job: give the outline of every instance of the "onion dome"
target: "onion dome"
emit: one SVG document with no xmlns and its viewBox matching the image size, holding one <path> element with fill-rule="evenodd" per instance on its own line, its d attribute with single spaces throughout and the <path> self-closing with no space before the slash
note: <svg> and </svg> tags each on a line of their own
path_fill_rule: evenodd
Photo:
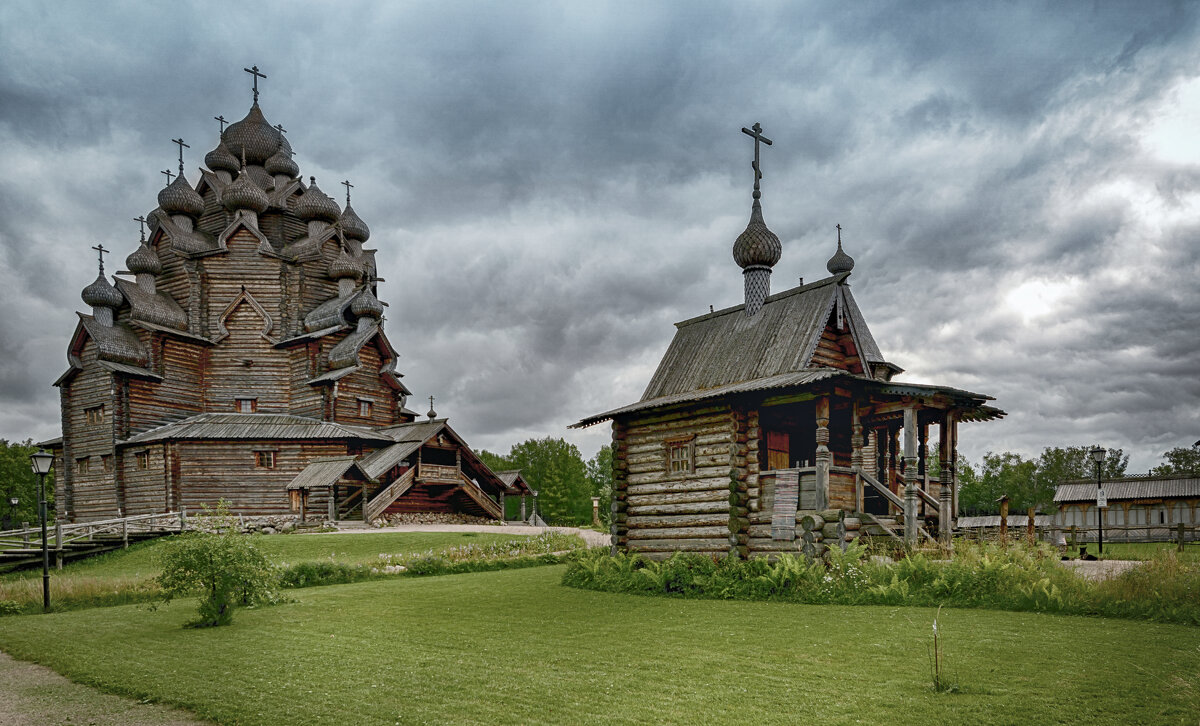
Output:
<svg viewBox="0 0 1200 726">
<path fill-rule="evenodd" d="M 843 251 L 840 239 L 839 238 L 837 252 L 827 261 L 827 269 L 832 274 L 838 274 L 852 271 L 854 264 L 854 259 Z"/>
<path fill-rule="evenodd" d="M 137 274 L 148 273 L 154 275 L 161 274 L 162 268 L 161 261 L 155 252 L 143 241 L 137 250 L 126 258 L 126 265 L 130 272 Z"/>
<path fill-rule="evenodd" d="M 231 211 L 246 209 L 259 213 L 265 211 L 269 204 L 269 199 L 263 190 L 250 180 L 250 174 L 242 173 L 223 190 L 222 197 L 222 202 L 227 209 Z"/>
<path fill-rule="evenodd" d="M 198 217 L 204 212 L 204 201 L 181 173 L 170 185 L 160 190 L 157 198 L 160 207 L 167 213 L 173 215 L 177 214 Z"/>
<path fill-rule="evenodd" d="M 290 178 L 294 178 L 299 175 L 299 168 L 289 152 L 282 148 L 266 161 L 264 167 L 267 173 L 273 175 L 285 175 Z"/>
<path fill-rule="evenodd" d="M 121 305 L 125 298 L 107 279 L 101 272 L 94 282 L 83 289 L 81 296 L 85 304 L 94 308 L 103 307 L 116 309 Z"/>
<path fill-rule="evenodd" d="M 232 173 L 236 173 L 241 169 L 237 158 L 229 150 L 222 140 L 218 146 L 207 154 L 204 160 L 209 169 L 213 171 L 223 170 Z"/>
<path fill-rule="evenodd" d="M 736 240 L 733 247 L 733 255 L 736 263 L 744 269 L 753 266 L 771 267 L 779 261 L 782 251 L 781 243 L 778 237 L 767 228 L 763 219 L 760 202 L 756 198 L 753 203 L 751 217 L 746 229 Z"/>
<path fill-rule="evenodd" d="M 328 273 L 332 279 L 355 278 L 361 277 L 362 271 L 360 267 L 343 248 L 335 259 L 330 265 Z"/>
<path fill-rule="evenodd" d="M 378 318 L 382 316 L 383 312 L 383 306 L 368 288 L 356 298 L 351 304 L 350 309 L 353 314 L 360 317 L 369 317 Z"/>
<path fill-rule="evenodd" d="M 355 212 L 349 202 L 340 218 L 340 224 L 345 236 L 355 239 L 361 242 L 365 242 L 369 239 L 370 231 L 368 227 Z"/>
<path fill-rule="evenodd" d="M 254 166 L 249 166 L 244 172 L 246 176 L 260 188 L 264 190 L 273 189 L 275 184 L 274 177 L 262 168 L 264 167 Z"/>
<path fill-rule="evenodd" d="M 318 220 L 333 223 L 339 220 L 341 212 L 335 201 L 325 194 L 317 187 L 314 177 L 310 177 L 311 185 L 298 201 L 295 210 L 295 214 L 304 221 L 313 221 Z"/>
<path fill-rule="evenodd" d="M 282 135 L 279 130 L 271 126 L 264 117 L 258 104 L 254 104 L 244 119 L 230 125 L 220 137 L 228 149 L 236 158 L 244 156 L 248 164 L 261 165 L 281 148 Z"/>
</svg>

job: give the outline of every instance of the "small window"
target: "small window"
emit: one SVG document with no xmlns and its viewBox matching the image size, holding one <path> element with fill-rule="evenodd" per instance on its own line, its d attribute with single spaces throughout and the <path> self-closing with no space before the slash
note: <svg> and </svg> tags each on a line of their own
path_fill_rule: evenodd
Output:
<svg viewBox="0 0 1200 726">
<path fill-rule="evenodd" d="M 689 473 L 693 471 L 693 453 L 692 440 L 678 440 L 666 442 L 668 470 L 671 473 Z"/>
<path fill-rule="evenodd" d="M 101 457 L 103 470 L 106 472 L 111 472 L 113 469 L 113 459 L 112 455 L 102 455 Z"/>
<path fill-rule="evenodd" d="M 257 398 L 237 398 L 235 401 L 235 411 L 239 413 L 252 413 L 257 411 Z"/>
<path fill-rule="evenodd" d="M 274 468 L 276 460 L 275 457 L 276 452 L 272 451 L 255 451 L 255 465 L 259 468 Z"/>
<path fill-rule="evenodd" d="M 373 408 L 372 401 L 365 399 L 358 399 L 359 413 L 359 417 L 371 417 Z"/>
<path fill-rule="evenodd" d="M 75 460 L 76 470 L 76 474 L 84 474 L 88 473 L 90 466 L 90 461 L 88 457 L 80 457 Z"/>
<path fill-rule="evenodd" d="M 86 420 L 88 424 L 100 424 L 104 423 L 104 405 L 85 409 Z"/>
<path fill-rule="evenodd" d="M 136 467 L 140 470 L 145 470 L 149 469 L 150 459 L 149 451 L 140 451 L 135 454 Z"/>
</svg>

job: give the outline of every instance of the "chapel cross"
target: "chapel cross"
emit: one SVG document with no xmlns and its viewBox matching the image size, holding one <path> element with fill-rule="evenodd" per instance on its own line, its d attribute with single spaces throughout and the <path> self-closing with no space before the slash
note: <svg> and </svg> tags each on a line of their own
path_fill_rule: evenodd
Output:
<svg viewBox="0 0 1200 726">
<path fill-rule="evenodd" d="M 104 270 L 104 266 L 103 255 L 111 251 L 103 248 L 102 243 L 95 246 L 91 249 L 98 251 L 99 263 L 99 271 L 102 276 Z"/>
<path fill-rule="evenodd" d="M 282 134 L 288 133 L 286 129 L 282 127 L 282 124 L 278 124 L 274 127 Z"/>
<path fill-rule="evenodd" d="M 145 242 L 145 225 L 148 220 L 141 214 L 138 218 L 134 218 L 133 222 L 138 220 L 140 228 L 140 236 L 143 243 Z"/>
<path fill-rule="evenodd" d="M 837 232 L 837 241 L 840 249 L 841 243 L 841 232 L 842 228 L 839 222 L 836 226 Z"/>
<path fill-rule="evenodd" d="M 220 125 L 220 133 L 223 134 L 225 124 L 228 123 L 224 118 L 222 114 L 221 116 L 213 117 L 214 120 L 218 120 Z"/>
<path fill-rule="evenodd" d="M 167 176 L 167 184 L 169 187 L 171 180 L 174 175 L 174 173 L 169 170 L 163 170 L 159 172 Z"/>
<path fill-rule="evenodd" d="M 251 68 L 244 68 L 243 70 L 253 76 L 253 93 L 254 103 L 257 104 L 258 102 L 259 91 L 257 86 L 257 82 L 259 78 L 267 79 L 266 75 L 260 72 L 256 65 Z"/>
<path fill-rule="evenodd" d="M 190 145 L 186 144 L 181 138 L 171 140 L 171 141 L 179 146 L 179 175 L 182 176 L 184 171 L 183 152 L 183 148 L 190 148 Z"/>
<path fill-rule="evenodd" d="M 750 130 L 744 127 L 740 131 L 754 138 L 755 142 L 755 154 L 752 166 L 755 172 L 754 189 L 754 198 L 757 199 L 761 197 L 759 180 L 762 178 L 759 155 L 760 151 L 759 141 L 771 146 L 773 142 L 768 138 L 762 135 L 762 128 L 760 124 L 756 122 Z"/>
<path fill-rule="evenodd" d="M 354 187 L 348 180 L 344 180 L 341 184 L 346 187 L 346 203 L 348 207 L 350 204 L 350 189 Z"/>
</svg>

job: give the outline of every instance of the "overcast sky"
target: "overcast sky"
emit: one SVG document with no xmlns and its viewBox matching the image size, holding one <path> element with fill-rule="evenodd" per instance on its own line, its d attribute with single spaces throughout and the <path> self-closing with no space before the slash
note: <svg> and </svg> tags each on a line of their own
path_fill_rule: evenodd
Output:
<svg viewBox="0 0 1200 726">
<path fill-rule="evenodd" d="M 730 251 L 750 212 L 752 142 L 738 130 L 759 121 L 775 144 L 762 152 L 765 221 L 784 243 L 772 290 L 823 277 L 839 222 L 855 264 L 851 287 L 886 358 L 907 369 L 902 380 L 950 385 L 992 395 L 1007 419 L 962 427 L 961 451 L 975 461 L 988 449 L 1037 454 L 1045 446 L 1101 443 L 1131 453 L 1131 471 L 1146 470 L 1166 449 L 1200 440 L 1200 40 L 1195 3 L 888 3 L 216 3 L 8 2 L 0 9 L 0 437 L 44 439 L 59 434 L 57 388 L 81 290 L 95 277 L 94 243 L 116 250 L 114 268 L 137 246 L 136 216 L 151 209 L 183 136 L 190 182 L 217 139 L 216 115 L 238 120 L 251 105 L 248 65 L 263 69 L 261 107 L 270 122 L 284 124 L 302 171 L 335 196 L 342 178 L 354 182 L 354 204 L 378 247 L 388 332 L 419 411 L 427 395 L 475 447 L 499 451 L 532 436 L 564 436 L 589 456 L 610 437 L 607 425 L 569 432 L 568 423 L 638 399 L 680 320 L 742 301 L 742 279 Z"/>
</svg>

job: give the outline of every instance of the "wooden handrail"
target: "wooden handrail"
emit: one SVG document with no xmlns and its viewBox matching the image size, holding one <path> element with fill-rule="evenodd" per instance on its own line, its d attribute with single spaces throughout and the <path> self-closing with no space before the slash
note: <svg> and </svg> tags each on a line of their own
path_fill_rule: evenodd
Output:
<svg viewBox="0 0 1200 726">
<path fill-rule="evenodd" d="M 483 493 L 475 482 L 461 475 L 461 488 L 477 503 L 496 518 L 503 518 L 503 513 L 499 504 L 494 501 Z"/>
<path fill-rule="evenodd" d="M 859 468 L 859 473 L 863 480 L 871 485 L 893 504 L 903 512 L 904 507 L 904 503 L 902 499 L 896 495 L 883 485 L 869 473 Z"/>
<path fill-rule="evenodd" d="M 414 469 L 410 468 L 400 477 L 369 500 L 364 506 L 365 513 L 364 518 L 369 523 L 381 514 L 389 506 L 412 486 L 415 476 Z"/>
<path fill-rule="evenodd" d="M 920 497 L 927 505 L 932 507 L 934 513 L 940 513 L 940 504 L 937 499 L 920 487 L 916 487 L 916 491 Z"/>
</svg>

